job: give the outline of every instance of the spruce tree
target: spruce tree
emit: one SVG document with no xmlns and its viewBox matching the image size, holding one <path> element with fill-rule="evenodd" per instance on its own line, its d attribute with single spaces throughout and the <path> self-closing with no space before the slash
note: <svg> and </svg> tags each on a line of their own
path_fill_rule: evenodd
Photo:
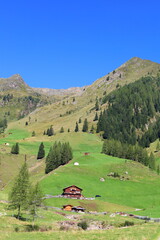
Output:
<svg viewBox="0 0 160 240">
<path fill-rule="evenodd" d="M 19 144 L 17 143 L 13 145 L 11 151 L 12 154 L 19 154 Z"/>
<path fill-rule="evenodd" d="M 32 133 L 32 137 L 36 135 L 34 130 Z"/>
<path fill-rule="evenodd" d="M 43 142 L 42 142 L 39 147 L 38 154 L 37 155 L 37 159 L 42 159 L 45 155 L 44 145 Z"/>
<path fill-rule="evenodd" d="M 77 121 L 76 123 L 75 132 L 78 132 L 79 131 L 79 127 Z"/>
<path fill-rule="evenodd" d="M 95 116 L 93 120 L 93 121 L 97 121 L 98 120 L 98 116 L 97 111 L 95 115 Z"/>
<path fill-rule="evenodd" d="M 152 168 L 150 169 L 155 170 L 156 167 L 154 153 L 153 155 L 152 151 L 149 157 L 149 168 Z"/>
<path fill-rule="evenodd" d="M 64 132 L 64 128 L 62 127 L 61 126 L 60 133 L 63 133 Z"/>
<path fill-rule="evenodd" d="M 37 214 L 37 210 L 38 208 L 41 204 L 43 200 L 42 197 L 43 196 L 39 185 L 38 182 L 36 185 L 31 187 L 30 193 L 29 204 L 30 214 L 32 215 L 33 219 L 34 222 L 35 217 Z"/>
<path fill-rule="evenodd" d="M 54 131 L 52 126 L 52 124 L 48 130 L 48 134 L 46 135 L 50 136 L 54 135 Z"/>
<path fill-rule="evenodd" d="M 160 149 L 160 144 L 159 139 L 156 146 L 156 151 L 158 152 Z"/>
<path fill-rule="evenodd" d="M 99 109 L 99 103 L 98 98 L 96 98 L 95 109 L 97 112 Z"/>
<path fill-rule="evenodd" d="M 88 123 L 87 118 L 85 118 L 82 130 L 83 132 L 87 132 L 88 130 Z"/>
<path fill-rule="evenodd" d="M 20 218 L 21 214 L 21 210 L 27 208 L 29 200 L 29 190 L 30 186 L 29 179 L 29 175 L 27 166 L 26 161 L 25 161 L 20 170 L 19 173 L 14 182 L 14 184 L 9 195 L 10 207 L 15 208 L 13 209 L 18 209 L 18 212 L 17 217 Z"/>
</svg>

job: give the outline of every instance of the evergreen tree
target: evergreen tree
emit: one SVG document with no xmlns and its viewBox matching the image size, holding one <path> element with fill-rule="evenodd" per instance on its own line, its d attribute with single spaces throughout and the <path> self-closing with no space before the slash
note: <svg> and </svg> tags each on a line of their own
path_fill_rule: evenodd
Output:
<svg viewBox="0 0 160 240">
<path fill-rule="evenodd" d="M 156 146 L 156 151 L 158 152 L 160 149 L 160 144 L 159 139 Z"/>
<path fill-rule="evenodd" d="M 96 98 L 95 109 L 97 112 L 99 109 L 99 103 L 98 98 Z"/>
<path fill-rule="evenodd" d="M 48 155 L 46 159 L 46 164 L 45 173 L 49 173 L 51 171 L 55 169 L 59 166 L 61 165 L 61 149 L 60 142 L 58 145 L 57 142 L 54 142 L 56 143 L 52 146 L 54 147 L 51 147 Z"/>
<path fill-rule="evenodd" d="M 67 162 L 73 158 L 72 151 L 71 147 L 70 147 L 69 143 L 65 143 L 61 144 L 59 141 L 59 143 L 55 142 L 53 146 L 54 147 L 51 147 L 46 159 L 46 165 L 45 172 L 46 174 L 55 169 L 61 165 L 63 165 L 67 163 Z"/>
<path fill-rule="evenodd" d="M 79 123 L 83 122 L 82 121 L 80 117 L 79 119 Z"/>
<path fill-rule="evenodd" d="M 61 153 L 61 165 L 62 165 L 66 164 L 69 160 L 69 152 L 67 146 L 67 145 L 65 142 L 62 146 Z"/>
<path fill-rule="evenodd" d="M 42 159 L 45 155 L 44 145 L 43 142 L 42 142 L 39 147 L 38 154 L 37 155 L 37 159 Z"/>
<path fill-rule="evenodd" d="M 18 209 L 18 212 L 17 217 L 20 218 L 21 214 L 21 210 L 27 208 L 29 199 L 29 186 L 30 188 L 29 180 L 29 176 L 26 161 L 22 166 L 17 177 L 16 178 L 14 182 L 14 184 L 9 195 L 10 207 L 15 208 L 13 209 Z"/>
<path fill-rule="evenodd" d="M 154 170 L 156 169 L 155 158 L 153 152 L 152 154 L 152 151 L 149 157 L 149 169 L 150 167 L 153 171 Z"/>
<path fill-rule="evenodd" d="M 94 129 L 95 131 L 93 124 L 90 131 L 92 133 L 94 133 Z"/>
<path fill-rule="evenodd" d="M 88 130 L 88 123 L 87 118 L 85 118 L 82 130 L 83 132 L 87 132 Z"/>
<path fill-rule="evenodd" d="M 11 151 L 12 154 L 19 154 L 19 144 L 17 143 L 13 145 Z"/>
<path fill-rule="evenodd" d="M 76 123 L 75 132 L 78 132 L 79 131 L 79 127 L 77 121 Z"/>
<path fill-rule="evenodd" d="M 50 136 L 54 135 L 54 131 L 52 126 L 52 124 L 48 130 L 48 134 L 46 135 Z"/>
<path fill-rule="evenodd" d="M 42 197 L 43 196 L 39 185 L 38 183 L 33 187 L 32 185 L 30 192 L 29 204 L 30 212 L 31 216 L 32 214 L 33 220 L 34 222 L 35 217 L 37 214 L 37 210 L 38 208 L 41 204 L 43 200 Z"/>
<path fill-rule="evenodd" d="M 93 121 L 97 121 L 98 120 L 98 116 L 97 111 L 95 115 L 95 116 L 93 120 Z"/>
<path fill-rule="evenodd" d="M 70 132 L 70 128 L 68 128 L 68 132 Z"/>
<path fill-rule="evenodd" d="M 36 135 L 34 130 L 32 133 L 32 137 Z"/>
<path fill-rule="evenodd" d="M 60 133 L 63 133 L 64 132 L 64 128 L 62 127 L 61 126 Z"/>
</svg>

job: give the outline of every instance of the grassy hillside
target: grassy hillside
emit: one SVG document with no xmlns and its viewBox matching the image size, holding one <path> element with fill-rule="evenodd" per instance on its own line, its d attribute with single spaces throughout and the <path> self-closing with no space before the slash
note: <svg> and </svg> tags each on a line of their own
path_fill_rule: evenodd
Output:
<svg viewBox="0 0 160 240">
<path fill-rule="evenodd" d="M 116 211 L 120 210 L 132 212 L 136 208 L 144 210 L 138 213 L 140 214 L 159 217 L 158 216 L 160 190 L 159 189 L 159 181 L 160 177 L 154 172 L 139 163 L 128 160 L 116 158 L 102 154 L 101 155 L 102 141 L 98 136 L 86 133 L 60 133 L 51 137 L 44 136 L 40 137 L 30 137 L 28 132 L 20 129 L 12 129 L 12 134 L 6 135 L 6 138 L 0 138 L 1 149 L 6 149 L 1 155 L 1 168 L 2 188 L 6 186 L 2 193 L 1 198 L 6 198 L 7 194 L 12 184 L 11 183 L 19 168 L 24 160 L 24 155 L 27 154 L 27 160 L 29 167 L 32 181 L 40 180 L 42 189 L 44 194 L 49 194 L 54 195 L 61 194 L 63 189 L 64 188 L 70 185 L 77 185 L 83 189 L 83 195 L 86 197 L 95 197 L 96 194 L 102 196 L 95 201 L 88 201 L 88 202 L 76 200 L 76 203 L 88 208 L 88 210 L 107 211 L 111 209 Z M 39 145 L 43 140 L 46 152 L 47 153 L 55 141 L 69 141 L 73 149 L 73 160 L 66 165 L 60 167 L 47 175 L 44 174 L 45 160 L 37 161 L 36 157 Z M 46 201 L 46 205 L 60 207 L 64 204 L 72 202 L 67 199 L 57 199 L 53 198 Z M 16 141 L 18 141 L 20 146 L 20 155 L 14 156 L 10 154 L 11 145 Z M 124 177 L 124 180 L 106 176 L 111 172 L 118 172 L 120 176 Z M 74 166 L 74 162 L 78 162 L 80 166 Z M 10 144 L 9 146 L 5 146 L 4 141 Z M 89 152 L 88 156 L 83 155 L 85 152 Z M 99 180 L 104 177 L 104 182 Z M 12 169 L 11 173 L 7 169 Z"/>
<path fill-rule="evenodd" d="M 24 127 L 26 120 L 30 122 L 26 129 L 31 132 L 35 129 L 36 133 L 41 135 L 50 125 L 53 125 L 54 130 L 58 133 L 63 125 L 65 131 L 67 131 L 69 127 L 71 131 L 74 131 L 76 123 L 80 118 L 82 118 L 82 122 L 79 126 L 80 129 L 82 129 L 83 122 L 86 117 L 89 122 L 89 128 L 91 128 L 92 124 L 96 126 L 96 124 L 93 120 L 95 115 L 95 105 L 96 97 L 98 97 L 99 101 L 103 98 L 104 94 L 106 95 L 120 86 L 136 81 L 143 76 L 153 75 L 154 76 L 159 72 L 160 68 L 159 64 L 147 60 L 143 60 L 139 58 L 133 58 L 112 72 L 101 78 L 95 81 L 92 85 L 84 87 L 82 91 L 77 95 L 76 91 L 74 95 L 64 96 L 64 98 L 60 98 L 58 102 L 49 104 L 42 107 L 38 108 L 25 118 L 21 120 L 17 123 Z M 100 110 L 103 110 L 107 106 L 103 105 Z M 31 120 L 28 119 L 30 115 Z M 98 115 L 100 112 L 98 110 Z"/>
</svg>

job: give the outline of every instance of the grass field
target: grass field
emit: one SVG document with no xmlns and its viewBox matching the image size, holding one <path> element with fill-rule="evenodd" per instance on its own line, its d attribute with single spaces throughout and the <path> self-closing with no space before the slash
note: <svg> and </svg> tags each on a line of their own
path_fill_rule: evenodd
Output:
<svg viewBox="0 0 160 240">
<path fill-rule="evenodd" d="M 44 205 L 60 208 L 65 204 L 80 205 L 84 207 L 86 211 L 111 212 L 109 213 L 120 211 L 132 213 L 144 216 L 155 217 L 160 217 L 160 190 L 159 186 L 160 178 L 158 174 L 139 163 L 128 160 L 121 159 L 101 154 L 101 150 L 103 142 L 99 136 L 80 132 L 76 133 L 72 132 L 68 133 L 58 133 L 54 136 L 50 137 L 42 135 L 31 137 L 31 133 L 26 129 L 18 128 L 13 128 L 14 123 L 11 128 L 5 133 L 4 137 L 0 138 L 0 147 L 1 151 L 0 156 L 0 174 L 2 181 L 2 189 L 0 192 L 0 200 L 7 200 L 8 193 L 12 185 L 14 178 L 23 162 L 26 154 L 30 173 L 31 181 L 39 181 L 44 194 L 56 195 L 61 194 L 64 188 L 70 185 L 76 185 L 83 189 L 82 194 L 86 197 L 94 197 L 99 194 L 101 197 L 91 200 L 83 200 L 56 198 L 48 199 L 44 201 Z M 47 239 L 71 239 L 75 234 L 77 239 L 155 239 L 159 234 L 159 223 L 149 223 L 135 222 L 136 226 L 125 228 L 119 228 L 117 224 L 117 216 L 113 221 L 108 215 L 104 216 L 94 216 L 94 220 L 103 221 L 114 222 L 114 229 L 94 231 L 70 230 L 68 232 L 60 231 L 57 225 L 61 221 L 67 221 L 64 217 L 52 210 L 48 210 L 40 212 L 41 217 L 36 220 L 38 225 L 51 225 L 53 229 L 46 232 L 35 232 L 27 233 L 23 231 L 23 227 L 26 222 L 19 221 L 12 217 L 10 212 L 1 205 L 0 212 L 7 211 L 7 216 L 0 217 L 0 219 L 3 223 L 0 229 L 0 235 L 1 239 Z M 37 161 L 36 157 L 40 143 L 43 142 L 47 153 L 55 141 L 59 141 L 63 142 L 68 141 L 72 147 L 73 151 L 73 159 L 67 165 L 63 166 L 46 175 L 44 173 L 45 163 L 45 159 Z M 16 142 L 19 142 L 20 150 L 20 155 L 10 155 L 11 146 Z M 117 172 L 124 180 L 107 176 L 111 172 Z M 16 233 L 14 229 L 17 225 L 21 228 L 20 232 Z M 85 214 L 85 218 L 89 219 L 93 217 Z M 79 162 L 78 166 L 74 166 L 74 162 Z M 120 222 L 126 221 L 121 217 Z M 9 147 L 4 144 L 9 142 Z M 84 155 L 86 151 L 90 155 Z M 102 177 L 105 181 L 99 181 Z M 134 211 L 137 209 L 142 209 L 139 211 Z M 136 221 L 131 219 L 130 221 Z"/>
</svg>

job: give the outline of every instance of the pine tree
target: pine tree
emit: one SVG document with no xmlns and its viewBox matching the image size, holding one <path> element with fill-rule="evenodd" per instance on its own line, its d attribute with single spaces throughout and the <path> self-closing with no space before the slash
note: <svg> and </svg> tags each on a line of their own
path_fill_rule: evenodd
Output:
<svg viewBox="0 0 160 240">
<path fill-rule="evenodd" d="M 160 144 L 159 139 L 157 143 L 156 149 L 157 153 L 160 149 Z"/>
<path fill-rule="evenodd" d="M 42 159 L 45 155 L 44 145 L 43 142 L 42 142 L 39 147 L 38 154 L 37 155 L 37 159 Z"/>
<path fill-rule="evenodd" d="M 13 209 L 18 209 L 18 212 L 17 217 L 20 218 L 21 214 L 21 210 L 27 208 L 29 199 L 29 190 L 30 186 L 29 179 L 29 175 L 27 166 L 26 161 L 25 162 L 22 166 L 17 177 L 16 178 L 14 182 L 14 184 L 9 195 L 10 207 L 15 208 Z"/>
<path fill-rule="evenodd" d="M 79 119 L 79 123 L 83 122 L 82 121 L 80 117 Z"/>
<path fill-rule="evenodd" d="M 43 200 L 42 197 L 43 196 L 39 185 L 38 182 L 36 185 L 31 187 L 30 194 L 29 202 L 30 214 L 32 215 L 33 219 L 34 222 L 35 217 L 37 214 L 37 210 L 38 208 L 41 204 Z"/>
<path fill-rule="evenodd" d="M 153 153 L 151 151 L 151 153 L 149 157 L 149 168 L 151 168 L 153 170 L 157 169 L 156 168 L 155 164 L 156 166 L 155 162 L 155 158 Z"/>
<path fill-rule="evenodd" d="M 97 121 L 98 120 L 98 116 L 97 111 L 95 115 L 95 116 L 93 120 L 93 121 Z"/>
<path fill-rule="evenodd" d="M 19 144 L 17 143 L 13 145 L 11 151 L 12 154 L 19 154 Z"/>
<path fill-rule="evenodd" d="M 54 135 L 54 131 L 52 125 L 51 125 L 49 129 L 47 131 L 47 135 L 50 136 Z"/>
<path fill-rule="evenodd" d="M 63 133 L 64 132 L 64 128 L 62 127 L 61 126 L 60 133 Z"/>
<path fill-rule="evenodd" d="M 73 158 L 72 151 L 71 147 L 70 147 L 69 143 L 65 143 L 61 144 L 59 141 L 59 143 L 55 142 L 53 146 L 54 147 L 51 147 L 46 159 L 46 165 L 45 172 L 46 174 L 55 169 L 61 165 L 67 164 L 66 163 Z"/>
<path fill-rule="evenodd" d="M 78 132 L 79 131 L 79 127 L 77 121 L 76 123 L 75 132 Z"/>
<path fill-rule="evenodd" d="M 96 98 L 95 109 L 97 112 L 99 109 L 99 103 L 98 98 Z"/>
<path fill-rule="evenodd" d="M 82 130 L 83 132 L 87 132 L 88 130 L 88 124 L 87 117 L 84 121 L 84 122 Z"/>
<path fill-rule="evenodd" d="M 36 135 L 34 130 L 32 133 L 32 137 Z"/>
<path fill-rule="evenodd" d="M 51 147 L 46 159 L 46 164 L 45 173 L 49 173 L 51 171 L 55 169 L 59 166 L 61 165 L 61 143 L 59 143 L 58 145 L 56 141 L 53 146 L 54 147 Z"/>
<path fill-rule="evenodd" d="M 94 129 L 95 131 L 93 124 L 90 131 L 92 133 L 94 133 Z"/>
<path fill-rule="evenodd" d="M 54 131 L 52 126 L 51 124 L 50 128 L 47 129 L 46 133 L 44 132 L 46 135 L 50 136 L 54 135 Z"/>
</svg>

